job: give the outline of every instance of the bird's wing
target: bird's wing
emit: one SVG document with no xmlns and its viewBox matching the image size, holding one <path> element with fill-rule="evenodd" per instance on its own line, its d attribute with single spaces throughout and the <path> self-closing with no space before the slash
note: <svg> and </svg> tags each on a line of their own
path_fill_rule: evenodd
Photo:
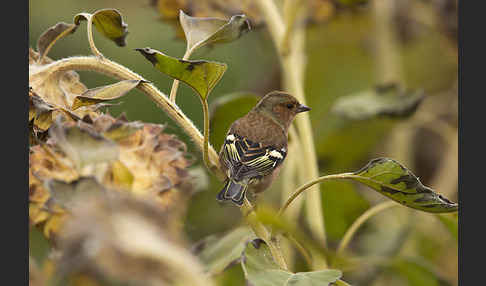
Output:
<svg viewBox="0 0 486 286">
<path fill-rule="evenodd" d="M 259 143 L 250 141 L 250 140 L 236 134 L 228 134 L 224 143 L 222 155 L 223 157 L 223 161 L 228 168 L 229 176 L 236 181 L 258 179 L 270 174 L 278 165 L 282 163 L 286 155 L 286 151 L 284 148 L 278 149 L 272 146 L 263 146 Z"/>
</svg>

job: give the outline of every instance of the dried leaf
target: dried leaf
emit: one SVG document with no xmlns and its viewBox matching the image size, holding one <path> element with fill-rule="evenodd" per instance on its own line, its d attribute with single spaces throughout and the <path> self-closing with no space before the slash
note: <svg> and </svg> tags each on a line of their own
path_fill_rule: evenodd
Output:
<svg viewBox="0 0 486 286">
<path fill-rule="evenodd" d="M 68 118 L 75 116 L 81 118 L 88 114 L 95 116 L 94 108 L 87 107 L 85 108 L 81 108 L 73 112 L 70 108 L 75 97 L 82 94 L 87 90 L 86 86 L 79 81 L 79 75 L 73 71 L 50 73 L 42 67 L 54 61 L 45 56 L 40 63 L 39 61 L 39 54 L 29 48 L 29 86 L 30 88 L 29 95 L 34 94 L 38 96 L 43 101 L 54 109 L 56 114 L 68 115 L 64 117 Z M 52 118 L 56 117 L 55 113 Z"/>
<path fill-rule="evenodd" d="M 285 286 L 292 285 L 296 286 L 313 285 L 327 286 L 335 282 L 342 276 L 342 272 L 339 270 L 328 269 L 319 271 L 291 273 L 280 269 L 273 259 L 270 250 L 264 241 L 260 239 L 256 239 L 247 244 L 247 245 L 241 260 L 241 264 L 248 282 L 255 286 Z"/>
<path fill-rule="evenodd" d="M 355 175 L 353 179 L 362 183 L 379 192 L 389 198 L 405 206 L 427 212 L 436 213 L 453 212 L 458 210 L 458 204 L 450 201 L 422 184 L 419 179 L 409 170 L 396 161 L 388 158 L 380 158 L 372 160 L 363 168 L 353 173 Z"/>
<path fill-rule="evenodd" d="M 149 48 L 145 48 L 141 49 L 136 49 L 160 71 L 191 86 L 204 101 L 206 99 L 211 91 L 219 81 L 226 70 L 227 64 L 208 61 L 192 61 L 180 60 L 166 55 L 156 50 Z"/>
<path fill-rule="evenodd" d="M 36 94 L 29 90 L 29 122 L 34 120 L 33 124 L 36 129 L 35 131 L 45 131 L 49 128 L 53 120 L 52 116 L 52 112 L 56 109 L 52 105 L 46 102 Z"/>
<path fill-rule="evenodd" d="M 161 19 L 173 25 L 176 30 L 176 35 L 182 39 L 184 34 L 180 27 L 178 19 L 180 9 L 193 17 L 210 17 L 227 18 L 237 14 L 245 14 L 251 22 L 251 27 L 260 27 L 264 25 L 264 19 L 255 1 L 227 0 L 154 0 L 153 4 L 161 15 Z M 302 4 L 307 4 L 308 17 L 303 20 L 303 24 L 319 24 L 327 21 L 339 11 L 344 10 L 347 6 L 343 6 L 331 0 L 309 0 Z"/>
<path fill-rule="evenodd" d="M 52 46 L 56 43 L 56 41 L 70 34 L 75 32 L 77 25 L 61 22 L 54 25 L 56 26 L 51 27 L 47 30 L 38 38 L 37 45 L 37 51 L 39 54 L 39 61 L 46 55 L 47 55 Z"/>
<path fill-rule="evenodd" d="M 333 112 L 345 118 L 352 120 L 364 120 L 376 117 L 404 118 L 412 115 L 416 110 L 424 98 L 423 91 L 417 91 L 413 92 L 411 91 L 405 92 L 399 89 L 399 87 L 394 85 L 383 87 L 378 87 L 375 89 L 358 93 L 354 95 L 345 96 L 338 99 L 333 107 Z"/>
<path fill-rule="evenodd" d="M 75 110 L 79 108 L 79 107 L 92 105 L 97 104 L 102 102 L 119 98 L 123 96 L 137 86 L 141 82 L 146 82 L 141 80 L 125 80 L 114 84 L 96 88 L 87 90 L 81 95 L 75 97 L 72 105 L 70 109 Z"/>
<path fill-rule="evenodd" d="M 118 10 L 114 9 L 102 9 L 97 11 L 93 14 L 85 13 L 81 13 L 77 14 L 74 18 L 74 22 L 77 26 L 83 20 L 91 21 L 102 35 L 115 42 L 118 46 L 122 47 L 126 45 L 126 37 L 128 33 L 127 24 L 123 21 L 122 14 Z"/>
<path fill-rule="evenodd" d="M 193 17 L 186 15 L 181 9 L 179 16 L 180 22 L 185 34 L 187 45 L 187 49 L 192 51 L 207 44 L 224 43 L 233 41 L 241 37 L 242 35 L 250 30 L 250 25 L 245 15 L 233 15 L 229 21 L 216 18 L 207 18 Z"/>
<path fill-rule="evenodd" d="M 206 0 L 202 1 L 184 0 L 167 0 L 169 1 L 156 0 L 156 7 L 163 20 L 173 23 L 176 28 L 180 28 L 178 21 L 180 10 L 186 11 L 190 15 L 194 17 L 211 17 L 228 18 L 233 15 L 240 14 L 248 15 L 248 17 L 252 22 L 252 26 L 259 25 L 263 22 L 263 20 L 259 12 L 259 10 L 254 1 L 228 0 Z"/>
</svg>

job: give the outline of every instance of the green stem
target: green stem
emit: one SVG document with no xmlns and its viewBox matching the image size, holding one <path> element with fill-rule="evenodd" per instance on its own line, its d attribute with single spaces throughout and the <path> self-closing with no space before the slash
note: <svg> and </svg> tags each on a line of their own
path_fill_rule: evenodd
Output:
<svg viewBox="0 0 486 286">
<path fill-rule="evenodd" d="M 174 80 L 172 86 L 170 93 L 170 99 L 174 104 L 176 101 L 177 92 L 179 85 L 180 81 L 178 80 Z M 192 53 L 193 49 L 186 49 L 186 51 L 182 59 L 187 61 Z"/>
<path fill-rule="evenodd" d="M 283 213 L 296 198 L 302 193 L 306 190 L 317 184 L 322 182 L 328 180 L 347 179 L 355 177 L 355 175 L 351 173 L 345 173 L 341 174 L 337 174 L 320 177 L 309 182 L 300 187 L 289 197 L 285 203 L 280 209 L 277 216 L 281 216 Z"/>
<path fill-rule="evenodd" d="M 337 249 L 336 254 L 338 255 L 342 253 L 349 243 L 356 232 L 359 228 L 361 226 L 371 217 L 377 214 L 382 211 L 394 206 L 398 206 L 397 202 L 391 201 L 388 201 L 381 203 L 372 207 L 366 211 L 357 219 L 353 223 L 350 227 L 346 232 L 341 241 Z"/>
<path fill-rule="evenodd" d="M 257 217 L 250 202 L 245 198 L 243 204 L 241 208 L 241 212 L 243 213 L 246 218 L 247 223 L 249 224 L 256 236 L 264 240 L 268 246 L 272 256 L 281 269 L 288 271 L 288 267 L 277 240 L 271 237 L 271 234 L 264 225 L 259 222 Z"/>
</svg>

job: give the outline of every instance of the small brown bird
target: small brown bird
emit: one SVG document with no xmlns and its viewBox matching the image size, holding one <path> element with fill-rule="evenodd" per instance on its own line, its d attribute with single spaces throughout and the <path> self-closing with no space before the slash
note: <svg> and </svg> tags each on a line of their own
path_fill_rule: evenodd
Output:
<svg viewBox="0 0 486 286">
<path fill-rule="evenodd" d="M 239 206 L 243 203 L 249 185 L 255 193 L 261 192 L 268 188 L 278 173 L 281 165 L 286 156 L 287 152 L 288 129 L 297 113 L 309 111 L 309 107 L 299 103 L 292 95 L 281 91 L 273 91 L 264 96 L 253 109 L 248 112 L 245 116 L 235 121 L 230 127 L 226 135 L 225 141 L 219 154 L 219 159 L 223 170 L 227 176 L 224 188 L 220 192 L 216 198 L 220 201 L 230 200 Z"/>
</svg>

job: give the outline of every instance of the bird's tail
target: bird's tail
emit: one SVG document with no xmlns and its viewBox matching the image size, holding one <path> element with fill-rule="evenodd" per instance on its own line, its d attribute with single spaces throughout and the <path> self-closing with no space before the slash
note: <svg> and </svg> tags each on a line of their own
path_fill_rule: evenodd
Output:
<svg viewBox="0 0 486 286">
<path fill-rule="evenodd" d="M 218 201 L 230 200 L 239 206 L 241 206 L 245 197 L 245 195 L 247 188 L 247 184 L 241 184 L 230 179 L 228 179 L 225 185 L 222 190 L 221 190 L 217 196 Z"/>
</svg>

